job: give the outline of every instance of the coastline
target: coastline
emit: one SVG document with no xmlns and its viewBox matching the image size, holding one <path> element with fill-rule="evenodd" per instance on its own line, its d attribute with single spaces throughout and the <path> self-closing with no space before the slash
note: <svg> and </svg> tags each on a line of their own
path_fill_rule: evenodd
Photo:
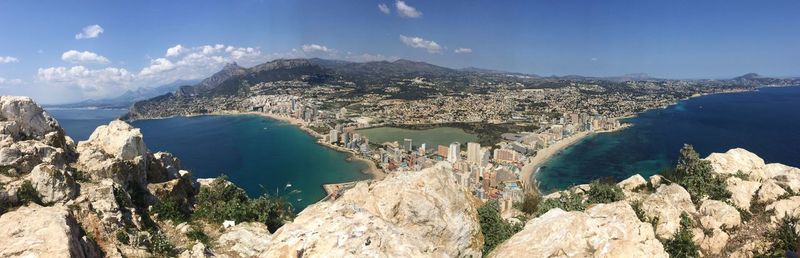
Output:
<svg viewBox="0 0 800 258">
<path fill-rule="evenodd" d="M 299 119 L 288 117 L 275 115 L 275 114 L 255 112 L 239 112 L 237 113 L 226 113 L 225 115 L 239 114 L 240 115 L 255 115 L 288 123 L 293 125 L 313 137 L 317 139 L 317 144 L 341 152 L 347 153 L 350 156 L 346 159 L 349 161 L 356 161 L 365 163 L 368 167 L 360 172 L 370 175 L 373 180 L 381 180 L 388 175 L 378 168 L 376 163 L 368 158 L 362 156 L 354 151 L 330 144 L 322 141 L 324 136 L 313 130 L 305 126 L 304 122 Z"/>
<path fill-rule="evenodd" d="M 613 132 L 628 128 L 632 124 L 625 123 L 619 127 L 611 130 L 591 131 L 585 131 L 574 134 L 555 143 L 545 148 L 538 150 L 535 156 L 532 157 L 531 161 L 524 165 L 520 173 L 520 180 L 526 188 L 536 180 L 532 180 L 532 179 L 539 167 L 553 157 L 559 154 L 563 150 L 572 145 L 584 139 L 589 136 L 596 134 Z"/>
</svg>

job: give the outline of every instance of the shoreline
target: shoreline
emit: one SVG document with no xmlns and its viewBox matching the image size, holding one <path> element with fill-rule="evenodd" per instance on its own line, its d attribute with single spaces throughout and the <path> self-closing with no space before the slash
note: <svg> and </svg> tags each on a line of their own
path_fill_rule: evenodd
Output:
<svg viewBox="0 0 800 258">
<path fill-rule="evenodd" d="M 555 143 L 545 148 L 538 150 L 535 156 L 532 157 L 531 161 L 525 164 L 521 170 L 520 175 L 520 181 L 522 182 L 523 186 L 527 188 L 532 183 L 536 181 L 531 179 L 542 165 L 568 147 L 573 145 L 588 137 L 596 134 L 607 133 L 618 131 L 631 127 L 633 124 L 625 123 L 619 127 L 611 130 L 591 131 L 585 131 L 574 134 Z"/>
</svg>

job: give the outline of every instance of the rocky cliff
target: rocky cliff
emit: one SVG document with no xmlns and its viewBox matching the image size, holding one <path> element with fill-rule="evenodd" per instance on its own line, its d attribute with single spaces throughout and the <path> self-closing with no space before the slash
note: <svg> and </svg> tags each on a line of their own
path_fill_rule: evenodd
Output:
<svg viewBox="0 0 800 258">
<path fill-rule="evenodd" d="M 275 202 L 264 199 L 249 201 L 235 185 L 223 180 L 195 179 L 171 153 L 150 153 L 140 131 L 125 122 L 117 121 L 98 127 L 88 140 L 75 144 L 63 131 L 56 121 L 29 98 L 2 96 L 0 100 L 0 257 L 141 257 L 156 256 L 211 257 L 477 257 L 485 255 L 492 257 L 667 257 L 682 245 L 697 245 L 696 255 L 712 257 L 750 257 L 766 253 L 776 246 L 768 233 L 779 229 L 787 217 L 800 217 L 800 169 L 779 164 L 767 164 L 755 154 L 739 148 L 710 155 L 701 162 L 724 187 L 724 193 L 698 196 L 696 185 L 676 181 L 672 176 L 633 176 L 614 185 L 614 190 L 598 190 L 595 184 L 581 185 L 543 197 L 539 212 L 511 220 L 527 220 L 523 228 L 489 253 L 484 253 L 483 219 L 477 210 L 483 205 L 465 188 L 456 184 L 451 167 L 445 162 L 421 171 L 395 173 L 383 180 L 359 182 L 335 199 L 327 199 L 308 207 L 291 220 L 258 212 L 274 209 Z M 270 230 L 277 217 L 280 228 Z"/>
</svg>

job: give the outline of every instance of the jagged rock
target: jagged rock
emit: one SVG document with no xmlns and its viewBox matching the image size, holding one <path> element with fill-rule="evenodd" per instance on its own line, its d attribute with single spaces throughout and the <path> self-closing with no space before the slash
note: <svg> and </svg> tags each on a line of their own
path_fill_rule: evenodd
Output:
<svg viewBox="0 0 800 258">
<path fill-rule="evenodd" d="M 81 238 L 80 227 L 64 206 L 43 207 L 33 204 L 7 213 L 0 216 L 0 257 L 94 257 L 98 254 L 97 247 Z"/>
<path fill-rule="evenodd" d="M 419 256 L 449 257 L 480 256 L 483 240 L 477 214 L 477 203 L 466 189 L 455 184 L 451 166 L 446 163 L 440 163 L 433 167 L 415 172 L 397 173 L 379 182 L 360 182 L 334 201 L 317 203 L 306 208 L 293 222 L 278 229 L 272 237 L 270 248 L 263 256 L 268 257 L 297 256 L 326 256 L 330 257 L 349 256 L 369 257 L 374 256 L 400 257 Z"/>
<path fill-rule="evenodd" d="M 786 188 L 791 190 L 796 193 L 800 192 L 800 169 L 776 163 L 772 163 L 766 165 L 764 169 L 767 176 L 773 179 L 780 185 Z"/>
<path fill-rule="evenodd" d="M 660 175 L 653 175 L 648 178 L 648 180 L 652 186 L 652 187 L 657 188 L 665 181 L 664 177 Z"/>
<path fill-rule="evenodd" d="M 11 166 L 18 169 L 18 174 L 25 174 L 30 172 L 37 165 L 43 163 L 51 164 L 63 168 L 68 160 L 67 155 L 63 149 L 51 146 L 36 140 L 28 140 L 4 144 L 0 149 L 0 165 Z"/>
<path fill-rule="evenodd" d="M 709 235 L 705 235 L 703 230 L 696 227 L 693 231 L 694 238 L 693 241 L 698 244 L 701 249 L 707 253 L 712 254 L 720 254 L 726 245 L 730 237 L 727 233 L 722 230 L 718 228 L 714 228 Z"/>
<path fill-rule="evenodd" d="M 149 160 L 148 169 L 148 173 L 147 177 L 149 183 L 160 183 L 179 178 L 179 171 L 182 169 L 180 161 L 170 153 L 162 152 L 156 152 Z"/>
<path fill-rule="evenodd" d="M 161 200 L 171 200 L 177 204 L 182 210 L 187 211 L 191 210 L 191 206 L 194 202 L 194 196 L 198 193 L 199 189 L 193 182 L 191 175 L 188 171 L 182 170 L 179 173 L 180 177 L 166 182 L 154 184 L 148 184 L 148 188 L 150 192 Z"/>
<path fill-rule="evenodd" d="M 596 205 L 583 212 L 566 212 L 557 208 L 549 211 L 543 215 L 528 222 L 523 230 L 513 236 L 494 250 L 488 257 L 668 257 L 663 248 L 662 244 L 656 239 L 651 224 L 639 221 L 631 206 L 624 202 Z"/>
<path fill-rule="evenodd" d="M 642 204 L 642 209 L 646 217 L 651 218 L 658 218 L 658 222 L 656 226 L 656 234 L 660 237 L 669 240 L 680 227 L 680 217 L 683 212 L 690 214 L 694 214 L 696 210 L 689 194 L 684 188 L 677 184 L 661 185 L 656 192 L 645 198 Z"/>
<path fill-rule="evenodd" d="M 699 210 L 701 226 L 706 229 L 716 229 L 724 227 L 729 228 L 738 227 L 741 223 L 741 216 L 737 209 L 721 201 L 713 200 L 705 200 L 701 205 Z"/>
<path fill-rule="evenodd" d="M 761 183 L 756 182 L 752 181 L 746 181 L 736 177 L 730 177 L 726 179 L 727 188 L 726 188 L 731 194 L 731 200 L 734 205 L 745 210 L 749 210 L 751 205 L 753 196 L 758 190 L 761 186 Z"/>
<path fill-rule="evenodd" d="M 770 217 L 771 223 L 776 223 L 782 220 L 786 216 L 793 216 L 797 217 L 800 213 L 800 196 L 793 196 L 786 199 L 776 201 L 769 205 L 764 209 L 767 211 L 771 211 L 773 215 Z"/>
<path fill-rule="evenodd" d="M 256 257 L 260 254 L 264 254 L 270 246 L 271 236 L 266 225 L 262 223 L 249 222 L 239 224 L 228 229 L 219 237 L 218 241 L 222 253 L 225 253 L 240 257 Z"/>
<path fill-rule="evenodd" d="M 89 204 L 88 208 L 98 214 L 100 221 L 106 225 L 122 225 L 124 221 L 125 217 L 123 213 L 121 204 L 117 202 L 117 198 L 123 198 L 122 201 L 129 201 L 126 196 L 115 197 L 115 191 L 122 193 L 122 186 L 109 179 L 105 179 L 98 184 L 94 184 L 83 186 L 88 188 L 82 194 L 75 202 L 83 202 L 84 200 Z"/>
<path fill-rule="evenodd" d="M 11 96 L 0 96 L 0 134 L 9 135 L 13 141 L 22 141 L 32 139 L 42 140 L 50 133 L 54 132 L 61 136 L 51 137 L 55 140 L 53 147 L 64 147 L 63 131 L 58 124 L 55 119 L 46 112 L 37 104 L 31 99 L 27 97 Z"/>
<path fill-rule="evenodd" d="M 765 164 L 763 159 L 752 153 L 744 149 L 738 148 L 729 150 L 725 153 L 713 153 L 704 159 L 711 162 L 714 172 L 721 174 L 726 174 L 733 175 L 740 171 L 749 176 L 750 180 L 759 180 L 766 179 L 767 177 L 764 171 Z"/>
<path fill-rule="evenodd" d="M 52 165 L 46 164 L 40 164 L 35 167 L 29 176 L 30 181 L 41 197 L 41 200 L 45 203 L 49 203 L 62 202 L 76 197 L 78 193 L 78 187 L 75 180 L 71 174 Z"/>
<path fill-rule="evenodd" d="M 647 184 L 647 182 L 641 175 L 637 174 L 635 175 L 630 177 L 616 184 L 620 187 L 625 190 L 632 191 L 639 187 Z"/>
<path fill-rule="evenodd" d="M 758 201 L 762 203 L 770 203 L 776 200 L 780 197 L 788 193 L 772 179 L 768 179 L 763 183 L 758 191 Z"/>
<path fill-rule="evenodd" d="M 147 181 L 147 161 L 146 148 L 143 142 L 141 134 L 139 130 L 122 121 L 116 120 L 107 125 L 100 126 L 95 130 L 87 141 L 83 141 L 78 144 L 77 150 L 79 154 L 79 158 L 76 165 L 78 169 L 88 173 L 94 178 L 110 178 L 125 186 L 131 183 L 138 185 L 145 185 Z"/>
</svg>

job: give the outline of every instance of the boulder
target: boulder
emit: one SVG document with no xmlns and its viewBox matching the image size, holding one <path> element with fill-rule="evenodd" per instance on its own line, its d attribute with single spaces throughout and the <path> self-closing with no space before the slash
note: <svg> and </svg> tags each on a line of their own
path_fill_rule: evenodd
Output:
<svg viewBox="0 0 800 258">
<path fill-rule="evenodd" d="M 647 184 L 647 182 L 641 175 L 637 174 L 636 174 L 616 184 L 618 186 L 624 190 L 631 191 L 633 191 L 639 187 L 643 186 Z"/>
<path fill-rule="evenodd" d="M 705 235 L 703 230 L 696 227 L 693 231 L 694 237 L 693 241 L 698 244 L 701 250 L 705 251 L 704 253 L 717 255 L 720 254 L 727 244 L 730 237 L 726 232 L 718 228 L 714 228 L 709 235 Z"/>
<path fill-rule="evenodd" d="M 750 180 L 759 180 L 767 178 L 764 172 L 765 161 L 753 153 L 741 148 L 735 148 L 723 153 L 713 153 L 704 159 L 710 161 L 714 171 L 719 174 L 724 174 L 733 175 L 740 171 L 748 175 Z"/>
<path fill-rule="evenodd" d="M 656 192 L 645 198 L 642 202 L 642 210 L 645 216 L 653 219 L 657 218 L 658 222 L 656 226 L 656 234 L 663 239 L 670 239 L 680 227 L 680 217 L 683 212 L 690 214 L 696 213 L 695 207 L 688 192 L 684 188 L 677 184 L 670 184 L 668 185 L 661 185 Z"/>
<path fill-rule="evenodd" d="M 753 196 L 758 190 L 761 186 L 761 183 L 752 181 L 746 181 L 736 177 L 730 177 L 726 179 L 726 188 L 731 194 L 731 200 L 734 205 L 745 210 L 749 210 L 751 205 Z"/>
<path fill-rule="evenodd" d="M 663 183 L 665 182 L 665 180 L 663 176 L 659 175 L 653 175 L 648 178 L 648 180 L 652 186 L 652 187 L 657 188 Z"/>
<path fill-rule="evenodd" d="M 94 257 L 98 252 L 96 246 L 83 238 L 80 228 L 75 219 L 71 216 L 66 207 L 60 205 L 49 207 L 43 207 L 34 204 L 3 214 L 0 218 L 0 257 Z"/>
<path fill-rule="evenodd" d="M 65 142 L 63 138 L 64 134 L 63 131 L 54 118 L 45 111 L 29 97 L 9 96 L 0 96 L 0 134 L 8 135 L 13 141 L 20 141 L 32 139 L 42 140 L 50 133 L 56 132 L 60 137 L 52 137 L 55 141 L 53 147 L 63 147 Z"/>
<path fill-rule="evenodd" d="M 767 179 L 762 185 L 757 194 L 759 203 L 770 203 L 777 200 L 780 197 L 788 193 L 788 192 L 781 187 L 776 181 L 772 179 Z"/>
<path fill-rule="evenodd" d="M 270 247 L 271 235 L 267 228 L 267 226 L 262 223 L 249 222 L 239 224 L 225 230 L 225 232 L 217 240 L 220 252 L 221 253 L 229 254 L 236 257 L 256 257 L 260 254 L 265 253 L 268 248 Z"/>
<path fill-rule="evenodd" d="M 193 245 L 191 249 L 188 249 L 181 253 L 178 257 L 181 258 L 196 258 L 217 257 L 213 253 L 209 251 L 207 247 L 203 244 L 198 242 L 194 245 Z M 245 256 L 239 256 L 242 257 L 247 257 Z"/>
<path fill-rule="evenodd" d="M 13 142 L 0 147 L 0 165 L 15 167 L 19 175 L 31 172 L 36 165 L 43 163 L 51 164 L 63 169 L 69 160 L 67 153 L 61 148 L 54 147 L 46 144 L 40 141 L 32 140 Z"/>
<path fill-rule="evenodd" d="M 46 164 L 41 164 L 36 166 L 28 177 L 31 183 L 41 196 L 41 200 L 45 203 L 63 202 L 75 198 L 78 193 L 78 186 L 75 180 L 71 174 L 52 165 Z"/>
<path fill-rule="evenodd" d="M 701 226 L 706 229 L 718 229 L 723 227 L 728 228 L 738 227 L 741 223 L 741 216 L 737 209 L 730 205 L 724 202 L 715 200 L 706 200 L 702 202 L 699 210 Z"/>
<path fill-rule="evenodd" d="M 440 163 L 433 167 L 413 172 L 395 173 L 379 182 L 361 181 L 334 201 L 324 201 L 310 206 L 300 213 L 292 223 L 283 226 L 274 233 L 268 251 L 262 255 L 266 257 L 303 256 L 319 256 L 336 257 L 345 256 L 368 257 L 418 257 L 422 256 L 449 257 L 480 256 L 483 240 L 477 214 L 478 202 L 467 189 L 456 184 L 452 169 L 448 163 Z"/>
<path fill-rule="evenodd" d="M 557 208 L 549 211 L 541 216 L 531 220 L 527 223 L 524 229 L 500 245 L 491 253 L 488 257 L 665 257 L 669 257 L 662 245 L 656 238 L 651 225 L 640 221 L 631 206 L 624 202 L 596 205 L 583 212 L 566 212 Z"/>
<path fill-rule="evenodd" d="M 179 171 L 182 169 L 180 161 L 170 153 L 164 152 L 157 152 L 148 159 L 149 162 L 147 172 L 148 183 L 160 183 L 179 178 Z"/>
<path fill-rule="evenodd" d="M 774 224 L 779 222 L 786 216 L 800 216 L 800 196 L 793 196 L 786 199 L 776 201 L 769 205 L 765 207 L 765 210 L 774 214 L 770 217 L 770 221 Z"/>
<path fill-rule="evenodd" d="M 199 192 L 199 188 L 195 185 L 189 172 L 181 169 L 180 177 L 166 182 L 153 184 L 148 184 L 147 189 L 160 200 L 170 200 L 174 202 L 183 210 L 188 212 L 191 208 L 191 206 L 194 202 L 194 196 Z"/>
<path fill-rule="evenodd" d="M 95 130 L 87 141 L 83 141 L 78 144 L 77 149 L 79 156 L 76 168 L 83 171 L 95 178 L 100 179 L 109 178 L 126 187 L 131 184 L 145 186 L 147 181 L 147 153 L 139 130 L 122 121 L 116 120 L 107 125 L 100 126 Z"/>
</svg>

